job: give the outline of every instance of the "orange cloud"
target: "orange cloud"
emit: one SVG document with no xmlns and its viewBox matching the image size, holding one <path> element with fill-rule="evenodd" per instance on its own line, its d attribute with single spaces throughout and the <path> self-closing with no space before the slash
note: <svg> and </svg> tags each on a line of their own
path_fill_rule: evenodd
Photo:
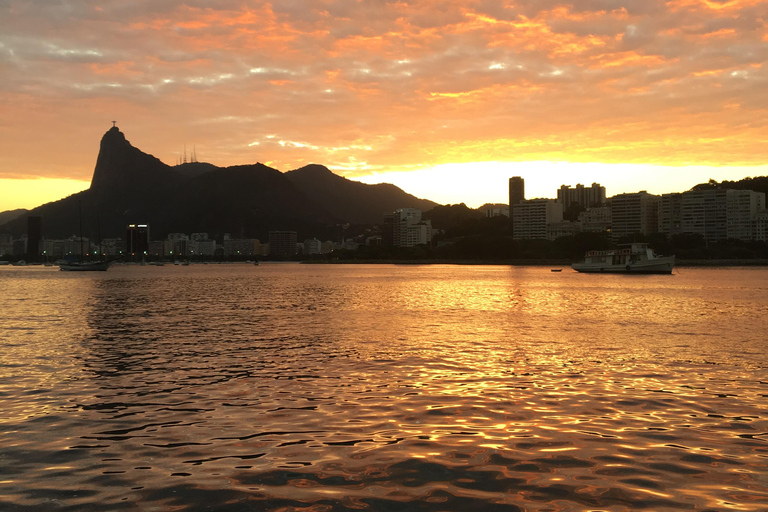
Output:
<svg viewBox="0 0 768 512">
<path fill-rule="evenodd" d="M 608 54 L 602 54 L 594 56 L 590 60 L 597 63 L 589 67 L 593 68 L 624 67 L 632 66 L 653 67 L 667 65 L 670 61 L 658 55 L 642 55 L 632 51 L 618 52 Z"/>
<path fill-rule="evenodd" d="M 221 165 L 267 160 L 284 170 L 315 160 L 354 173 L 385 169 L 407 169 L 454 161 L 546 159 L 618 162 L 764 163 L 768 113 L 764 90 L 766 25 L 758 0 L 725 2 L 680 0 L 658 4 L 631 2 L 612 10 L 605 1 L 567 5 L 551 1 L 502 3 L 467 0 L 407 2 L 220 2 L 217 7 L 197 7 L 165 2 L 106 4 L 76 12 L 64 23 L 53 5 L 30 6 L 20 0 L 8 0 L 13 7 L 0 21 L 0 173 L 91 177 L 97 139 L 115 118 L 133 143 L 172 164 L 184 145 L 196 144 L 198 156 Z M 58 140 L 52 148 L 39 149 L 40 140 Z M 70 129 L 71 119 L 78 119 L 78 129 Z"/>
</svg>

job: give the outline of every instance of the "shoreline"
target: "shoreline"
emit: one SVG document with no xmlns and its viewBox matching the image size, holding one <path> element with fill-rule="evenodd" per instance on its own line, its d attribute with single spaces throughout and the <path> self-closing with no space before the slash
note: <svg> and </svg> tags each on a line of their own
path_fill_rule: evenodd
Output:
<svg viewBox="0 0 768 512">
<path fill-rule="evenodd" d="M 568 260 L 555 259 L 551 260 L 530 260 L 526 259 L 504 260 L 399 260 L 389 259 L 385 260 L 367 259 L 342 259 L 338 260 L 313 260 L 301 261 L 302 264 L 380 264 L 403 265 L 480 265 L 513 266 L 570 267 L 572 262 Z M 768 259 L 739 259 L 705 260 L 695 259 L 693 260 L 680 260 L 675 263 L 675 267 L 741 267 L 768 266 Z"/>
</svg>

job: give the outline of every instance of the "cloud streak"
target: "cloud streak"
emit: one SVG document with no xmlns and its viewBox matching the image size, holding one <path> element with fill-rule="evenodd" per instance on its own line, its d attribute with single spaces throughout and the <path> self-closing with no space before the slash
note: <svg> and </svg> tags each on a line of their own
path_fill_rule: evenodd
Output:
<svg viewBox="0 0 768 512">
<path fill-rule="evenodd" d="M 211 5 L 202 1 L 82 1 L 35 2 L 0 0 L 0 177 L 35 176 L 87 179 L 93 167 L 96 141 L 114 117 L 133 143 L 172 164 L 184 144 L 196 144 L 199 158 L 223 165 L 261 160 L 285 171 L 315 161 L 352 176 L 466 162 L 549 161 L 725 166 L 765 164 L 768 110 L 768 10 L 760 0 L 580 0 L 385 2 L 356 0 L 224 1 Z"/>
</svg>

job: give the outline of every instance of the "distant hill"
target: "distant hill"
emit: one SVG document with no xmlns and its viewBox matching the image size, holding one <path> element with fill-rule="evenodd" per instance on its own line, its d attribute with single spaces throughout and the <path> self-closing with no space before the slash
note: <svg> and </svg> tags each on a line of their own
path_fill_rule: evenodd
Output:
<svg viewBox="0 0 768 512">
<path fill-rule="evenodd" d="M 16 209 L 12 210 L 0 212 L 0 226 L 6 223 L 27 213 L 29 211 L 25 209 Z"/>
<path fill-rule="evenodd" d="M 768 196 L 768 176 L 763 176 L 761 177 L 749 177 L 736 181 L 730 181 L 726 180 L 719 183 L 715 180 L 711 180 L 707 183 L 699 184 L 693 187 L 691 190 L 722 189 L 751 190 L 764 193 Z"/>
<path fill-rule="evenodd" d="M 209 163 L 196 162 L 170 166 L 132 146 L 118 128 L 112 127 L 102 138 L 90 188 L 61 200 L 43 205 L 16 217 L 0 218 L 0 231 L 20 235 L 26 232 L 26 215 L 37 215 L 43 217 L 43 235 L 47 238 L 64 238 L 78 233 L 79 213 L 82 209 L 83 235 L 93 238 L 124 237 L 126 224 L 149 223 L 151 239 L 161 239 L 171 232 L 205 232 L 217 238 L 228 232 L 233 236 L 266 239 L 270 230 L 296 230 L 300 239 L 313 236 L 324 237 L 336 232 L 338 224 L 364 225 L 383 222 L 383 214 L 402 207 L 433 208 L 437 203 L 409 195 L 394 185 L 368 185 L 337 176 L 322 165 L 312 165 L 285 173 L 259 163 L 221 168 Z"/>
<path fill-rule="evenodd" d="M 423 216 L 423 218 L 430 220 L 434 229 L 450 230 L 471 220 L 477 220 L 485 217 L 480 209 L 472 209 L 468 207 L 463 203 L 453 205 L 439 205 L 428 211 Z"/>
<path fill-rule="evenodd" d="M 417 208 L 425 211 L 436 207 L 437 203 L 407 194 L 393 184 L 368 185 L 338 176 L 322 165 L 313 164 L 286 173 L 285 175 L 293 185 L 335 219 L 358 219 L 359 224 L 372 224 L 381 223 L 385 212 L 391 212 L 398 208 Z"/>
</svg>

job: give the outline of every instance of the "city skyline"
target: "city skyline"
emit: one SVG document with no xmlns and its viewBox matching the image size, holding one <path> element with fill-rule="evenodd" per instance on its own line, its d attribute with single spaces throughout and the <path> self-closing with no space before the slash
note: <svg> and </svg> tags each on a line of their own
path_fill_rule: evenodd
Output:
<svg viewBox="0 0 768 512">
<path fill-rule="evenodd" d="M 657 195 L 684 192 L 696 185 L 713 178 L 702 179 L 694 183 L 682 185 L 680 181 L 667 179 L 668 168 L 657 167 L 654 172 L 659 174 L 654 181 L 653 172 L 643 172 L 654 167 L 637 164 L 567 164 L 555 162 L 525 162 L 511 168 L 524 169 L 521 177 L 527 183 L 525 199 L 557 197 L 559 188 L 581 185 L 598 184 L 607 189 L 605 183 L 615 183 L 614 175 L 617 170 L 625 176 L 634 176 L 632 180 L 623 182 L 627 185 L 619 191 L 607 194 L 609 198 L 616 195 L 644 191 Z M 478 173 L 467 173 L 465 166 L 448 165 L 426 170 L 407 173 L 391 173 L 360 178 L 348 178 L 366 184 L 393 183 L 407 193 L 428 200 L 433 200 L 435 182 L 447 176 L 450 182 L 458 185 L 450 189 L 443 189 L 439 195 L 444 201 L 437 200 L 437 204 L 466 204 L 473 209 L 488 204 L 505 204 L 508 200 L 507 182 L 511 177 L 509 163 L 487 162 L 483 170 L 493 183 L 493 189 L 486 190 L 487 180 L 477 180 Z M 8 197 L 23 201 L 23 180 L 1 180 L 12 185 L 0 190 L 0 212 L 18 209 L 31 210 L 46 203 L 58 201 L 68 196 L 88 189 L 92 183 L 58 179 L 44 180 L 45 200 L 27 204 L 11 203 L 8 207 Z M 185 150 L 174 165 L 195 161 Z M 574 180 L 571 172 L 576 167 L 583 180 Z M 765 170 L 768 174 L 768 166 L 730 169 Z M 714 171 L 713 167 L 695 166 L 701 172 Z M 742 177 L 724 177 L 733 181 L 755 176 L 746 175 Z M 554 182 L 558 177 L 562 179 L 557 186 Z M 679 189 L 671 189 L 676 182 Z M 382 181 L 381 176 L 392 179 Z M 713 172 L 701 175 L 712 176 Z M 546 170 L 543 178 L 541 169 Z M 467 196 L 475 198 L 466 201 Z"/>
<path fill-rule="evenodd" d="M 641 2 L 527 2 L 490 4 L 485 2 L 396 3 L 336 2 L 224 2 L 211 9 L 194 3 L 61 2 L 38 5 L 12 0 L 0 7 L 0 68 L 6 78 L 0 88 L 0 210 L 35 206 L 86 188 L 92 174 L 98 138 L 114 119 L 134 144 L 168 163 L 177 162 L 184 149 L 196 148 L 197 158 L 221 166 L 262 162 L 284 172 L 314 162 L 364 183 L 391 182 L 411 193 L 443 203 L 503 202 L 507 176 L 523 175 L 533 198 L 560 184 L 601 182 L 613 194 L 645 189 L 653 193 L 681 191 L 711 178 L 720 181 L 768 174 L 765 157 L 767 106 L 765 96 L 768 31 L 760 0 Z"/>
</svg>

